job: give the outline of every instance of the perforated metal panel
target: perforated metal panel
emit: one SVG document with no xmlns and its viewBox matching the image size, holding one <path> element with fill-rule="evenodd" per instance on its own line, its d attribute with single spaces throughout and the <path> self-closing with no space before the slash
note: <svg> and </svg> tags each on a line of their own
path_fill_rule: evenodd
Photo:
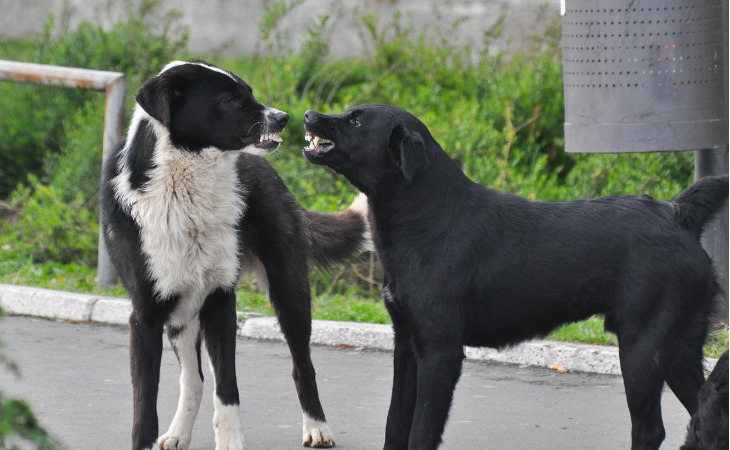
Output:
<svg viewBox="0 0 730 450">
<path fill-rule="evenodd" d="M 563 49 L 565 104 L 565 145 L 568 152 L 628 152 L 722 148 L 728 145 L 728 128 L 724 73 L 727 45 L 723 30 L 724 18 L 721 0 L 566 0 L 563 18 Z"/>
</svg>

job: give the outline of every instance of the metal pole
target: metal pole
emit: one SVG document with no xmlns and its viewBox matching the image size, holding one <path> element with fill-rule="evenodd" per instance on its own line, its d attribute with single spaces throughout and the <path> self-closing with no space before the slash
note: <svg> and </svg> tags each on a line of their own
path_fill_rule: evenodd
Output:
<svg viewBox="0 0 730 450">
<path fill-rule="evenodd" d="M 106 92 L 103 143 L 103 153 L 104 157 L 109 153 L 120 139 L 123 133 L 123 126 L 125 114 L 126 78 L 123 73 L 94 70 L 0 60 L 0 81 L 8 81 Z M 106 250 L 103 239 L 100 232 L 99 240 L 97 285 L 101 288 L 107 288 L 116 283 L 117 275 Z"/>
<path fill-rule="evenodd" d="M 728 290 L 728 252 L 729 248 L 728 233 L 728 205 L 706 226 L 702 240 L 703 246 L 714 262 L 720 283 L 725 293 L 724 298 L 719 302 L 715 322 L 727 324 L 729 319 Z M 699 150 L 695 152 L 695 180 L 706 176 L 713 175 L 728 174 L 728 148 Z M 723 1 L 722 6 L 724 52 L 723 50 L 724 100 L 727 115 L 728 97 L 728 1 Z"/>
</svg>

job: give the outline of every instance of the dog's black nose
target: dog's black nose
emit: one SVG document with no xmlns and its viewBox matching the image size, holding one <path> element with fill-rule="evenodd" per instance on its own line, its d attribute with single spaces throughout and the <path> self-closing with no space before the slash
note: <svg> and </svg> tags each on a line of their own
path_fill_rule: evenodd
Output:
<svg viewBox="0 0 730 450">
<path fill-rule="evenodd" d="M 272 114 L 272 116 L 273 120 L 277 123 L 281 125 L 285 125 L 288 121 L 290 116 L 286 113 L 282 111 L 277 111 Z"/>
<path fill-rule="evenodd" d="M 316 122 L 318 117 L 318 113 L 315 111 L 311 110 L 307 110 L 304 115 L 304 117 L 305 121 L 311 123 Z"/>
</svg>

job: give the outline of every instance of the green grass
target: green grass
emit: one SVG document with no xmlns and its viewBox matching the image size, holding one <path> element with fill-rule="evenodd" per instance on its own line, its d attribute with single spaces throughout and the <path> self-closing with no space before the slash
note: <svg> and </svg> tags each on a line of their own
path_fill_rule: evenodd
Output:
<svg viewBox="0 0 730 450">
<path fill-rule="evenodd" d="M 618 341 L 616 335 L 610 332 L 605 331 L 603 318 L 599 316 L 594 316 L 584 321 L 572 323 L 564 326 L 552 332 L 547 338 L 551 340 L 603 345 L 617 345 Z"/>
<path fill-rule="evenodd" d="M 313 319 L 383 324 L 390 324 L 390 318 L 376 290 L 371 291 L 334 282 L 328 286 L 324 281 L 334 276 L 316 271 L 312 278 Z M 33 286 L 43 288 L 84 293 L 94 293 L 117 297 L 127 297 L 122 286 L 104 290 L 97 289 L 95 280 L 96 269 L 77 264 L 27 263 L 9 272 L 0 265 L 0 283 Z M 546 337 L 551 340 L 601 345 L 618 345 L 616 335 L 603 329 L 603 317 L 595 316 L 584 321 L 569 324 L 556 330 Z M 264 293 L 251 280 L 243 280 L 239 286 L 237 293 L 238 310 L 249 315 L 274 316 L 275 312 Z M 728 327 L 710 333 L 705 350 L 705 356 L 717 358 L 728 349 Z"/>
<path fill-rule="evenodd" d="M 729 335 L 727 325 L 725 327 L 717 330 L 711 331 L 707 339 L 704 352 L 707 357 L 719 358 L 728 348 Z"/>
<path fill-rule="evenodd" d="M 127 297 L 124 288 L 118 285 L 110 289 L 101 290 L 96 287 L 96 279 L 97 269 L 75 263 L 61 264 L 48 262 L 34 263 L 29 263 L 18 265 L 11 270 L 0 264 L 0 283 L 30 286 L 41 288 L 81 293 L 92 293 L 115 297 Z"/>
</svg>

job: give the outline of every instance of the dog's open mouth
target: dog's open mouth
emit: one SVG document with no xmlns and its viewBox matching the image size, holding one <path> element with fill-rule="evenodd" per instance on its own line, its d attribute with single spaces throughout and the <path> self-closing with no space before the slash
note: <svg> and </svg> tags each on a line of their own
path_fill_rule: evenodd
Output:
<svg viewBox="0 0 730 450">
<path fill-rule="evenodd" d="M 316 156 L 322 155 L 332 150 L 335 146 L 334 142 L 328 139 L 317 136 L 312 133 L 308 130 L 306 130 L 305 135 L 305 140 L 309 142 L 308 146 L 304 148 L 305 151 L 310 153 Z"/>
<path fill-rule="evenodd" d="M 255 144 L 255 147 L 262 149 L 274 149 L 278 147 L 278 146 L 283 140 L 280 135 L 280 132 L 275 133 L 269 133 L 260 135 L 259 143 Z"/>
</svg>

